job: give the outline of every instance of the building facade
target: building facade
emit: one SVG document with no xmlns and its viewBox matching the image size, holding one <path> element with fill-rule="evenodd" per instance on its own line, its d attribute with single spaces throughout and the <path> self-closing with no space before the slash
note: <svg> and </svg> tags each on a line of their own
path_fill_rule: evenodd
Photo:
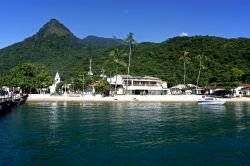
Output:
<svg viewBox="0 0 250 166">
<path fill-rule="evenodd" d="M 115 76 L 107 79 L 107 80 L 112 87 L 117 87 L 116 90 L 116 92 L 113 91 L 114 94 L 123 95 L 123 94 L 132 95 L 165 95 L 169 93 L 169 89 L 167 87 L 167 83 L 158 78 L 154 77 L 146 76 L 142 77 L 138 76 L 122 75 L 117 75 Z"/>
</svg>

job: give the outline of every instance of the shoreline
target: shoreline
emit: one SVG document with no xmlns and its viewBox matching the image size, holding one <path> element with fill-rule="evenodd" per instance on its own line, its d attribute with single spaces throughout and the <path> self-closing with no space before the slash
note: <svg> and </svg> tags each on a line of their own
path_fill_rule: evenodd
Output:
<svg viewBox="0 0 250 166">
<path fill-rule="evenodd" d="M 114 97 L 103 97 L 100 95 L 93 96 L 91 95 L 87 95 L 79 97 L 59 96 L 52 96 L 49 94 L 30 94 L 26 102 L 50 102 L 48 101 L 55 102 L 65 101 L 72 102 L 196 102 L 203 96 L 201 95 L 155 95 L 157 96 L 149 95 L 144 96 L 134 95 L 118 95 Z M 250 102 L 250 98 L 242 97 L 239 97 L 235 98 L 221 98 L 219 99 L 228 102 Z"/>
</svg>

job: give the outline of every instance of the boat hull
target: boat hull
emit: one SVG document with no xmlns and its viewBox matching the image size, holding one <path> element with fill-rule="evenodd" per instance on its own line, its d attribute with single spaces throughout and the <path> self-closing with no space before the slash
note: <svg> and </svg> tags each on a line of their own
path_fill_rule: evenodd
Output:
<svg viewBox="0 0 250 166">
<path fill-rule="evenodd" d="M 198 101 L 198 104 L 205 105 L 222 105 L 226 102 L 224 101 L 209 101 L 211 102 L 205 101 Z"/>
</svg>

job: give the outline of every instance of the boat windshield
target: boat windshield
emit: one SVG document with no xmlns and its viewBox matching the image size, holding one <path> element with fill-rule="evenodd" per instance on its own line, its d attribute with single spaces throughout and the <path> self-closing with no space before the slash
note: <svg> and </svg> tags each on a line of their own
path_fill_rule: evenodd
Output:
<svg viewBox="0 0 250 166">
<path fill-rule="evenodd" d="M 210 98 L 205 98 L 205 100 L 216 100 L 214 98 L 208 97 Z"/>
</svg>

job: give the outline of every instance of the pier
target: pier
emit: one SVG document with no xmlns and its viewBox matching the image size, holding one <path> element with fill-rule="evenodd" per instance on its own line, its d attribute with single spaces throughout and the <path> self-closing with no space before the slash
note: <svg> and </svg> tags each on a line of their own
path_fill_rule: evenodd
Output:
<svg viewBox="0 0 250 166">
<path fill-rule="evenodd" d="M 28 94 L 24 95 L 17 95 L 10 97 L 4 97 L 0 98 L 0 117 L 11 111 L 14 106 L 19 104 L 23 104 L 27 99 L 28 98 Z"/>
</svg>

